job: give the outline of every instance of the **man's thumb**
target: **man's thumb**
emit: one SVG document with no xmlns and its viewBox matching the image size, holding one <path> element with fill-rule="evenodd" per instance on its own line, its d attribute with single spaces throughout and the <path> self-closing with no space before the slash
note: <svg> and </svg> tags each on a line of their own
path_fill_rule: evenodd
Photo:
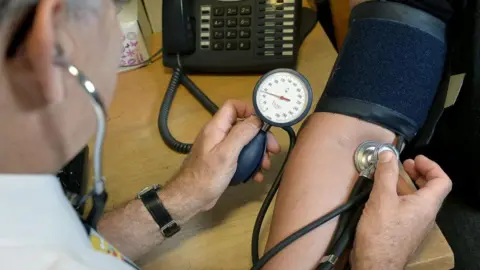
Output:
<svg viewBox="0 0 480 270">
<path fill-rule="evenodd" d="M 243 121 L 236 124 L 231 130 L 227 136 L 221 144 L 221 148 L 227 148 L 224 150 L 231 151 L 233 155 L 238 155 L 245 145 L 246 145 L 257 135 L 260 130 L 261 126 L 261 122 L 259 118 L 255 116 L 251 116 Z"/>
<path fill-rule="evenodd" d="M 398 161 L 395 154 L 391 151 L 387 150 L 380 153 L 378 162 L 374 177 L 374 184 L 373 188 L 372 193 L 385 194 L 391 196 L 397 196 L 398 169 Z"/>
</svg>

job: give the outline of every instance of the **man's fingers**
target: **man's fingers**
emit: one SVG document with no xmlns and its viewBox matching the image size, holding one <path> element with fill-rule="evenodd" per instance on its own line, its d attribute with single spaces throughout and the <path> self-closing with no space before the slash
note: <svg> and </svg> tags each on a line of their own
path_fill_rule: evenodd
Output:
<svg viewBox="0 0 480 270">
<path fill-rule="evenodd" d="M 422 155 L 420 155 L 415 158 L 415 165 L 416 171 L 428 181 L 431 179 L 438 178 L 448 178 L 448 176 L 438 164 L 426 157 Z"/>
<path fill-rule="evenodd" d="M 270 132 L 268 132 L 267 135 L 267 151 L 271 153 L 276 154 L 280 153 L 281 149 L 280 145 L 274 135 Z"/>
<path fill-rule="evenodd" d="M 231 130 L 223 141 L 218 146 L 221 151 L 225 151 L 233 155 L 238 156 L 243 148 L 245 146 L 257 135 L 260 130 L 261 126 L 261 122 L 259 118 L 255 116 L 251 116 L 245 120 L 236 124 Z"/>
<path fill-rule="evenodd" d="M 392 198 L 397 197 L 397 184 L 399 175 L 398 170 L 398 162 L 396 157 L 394 153 L 390 151 L 384 151 L 380 153 L 378 162 L 374 177 L 374 183 L 371 196 L 390 197 Z"/>
<path fill-rule="evenodd" d="M 425 187 L 425 186 L 427 182 L 424 178 L 420 177 L 416 180 L 415 181 L 415 182 L 419 188 L 421 188 Z"/>
<path fill-rule="evenodd" d="M 228 100 L 213 117 L 211 121 L 207 125 L 205 128 L 206 133 L 212 132 L 216 132 L 221 131 L 225 136 L 230 130 L 236 123 L 238 118 L 246 118 L 251 116 L 254 112 L 254 108 L 247 103 L 237 100 Z"/>
<path fill-rule="evenodd" d="M 262 163 L 262 167 L 263 169 L 267 169 L 267 170 L 271 168 L 271 161 L 269 157 L 269 154 L 267 153 L 265 153 L 264 156 Z"/>
<path fill-rule="evenodd" d="M 418 195 L 425 196 L 439 201 L 440 203 L 446 197 L 451 190 L 452 186 L 451 180 L 441 168 L 439 165 L 424 156 L 417 156 L 415 160 L 415 167 L 418 172 L 423 176 L 419 178 L 418 184 L 422 184 L 420 182 L 424 181 L 424 186 L 419 190 L 417 192 Z"/>
<path fill-rule="evenodd" d="M 415 181 L 420 178 L 420 174 L 417 171 L 415 167 L 415 162 L 411 159 L 407 159 L 409 160 L 404 161 L 403 165 L 405 172 L 409 175 L 411 179 Z"/>
<path fill-rule="evenodd" d="M 217 113 L 213 116 L 212 122 L 218 121 L 222 122 L 228 119 L 231 124 L 235 124 L 236 120 L 239 118 L 247 118 L 251 116 L 254 112 L 253 106 L 248 103 L 238 100 L 227 100 Z"/>
<path fill-rule="evenodd" d="M 251 106 L 244 102 L 236 100 L 228 100 L 213 117 L 211 121 L 208 122 L 202 130 L 202 133 L 198 136 L 194 146 L 195 148 L 202 147 L 204 151 L 209 151 L 225 139 L 228 134 L 233 126 L 237 123 L 238 118 L 244 118 L 248 117 L 252 115 L 254 110 Z"/>
<path fill-rule="evenodd" d="M 264 175 L 260 172 L 258 173 L 253 177 L 254 181 L 258 182 L 260 183 L 264 181 Z"/>
</svg>

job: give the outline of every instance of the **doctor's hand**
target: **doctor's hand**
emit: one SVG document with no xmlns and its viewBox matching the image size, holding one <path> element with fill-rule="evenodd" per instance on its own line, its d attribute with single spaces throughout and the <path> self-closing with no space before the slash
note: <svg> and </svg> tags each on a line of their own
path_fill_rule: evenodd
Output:
<svg viewBox="0 0 480 270">
<path fill-rule="evenodd" d="M 238 157 L 241 151 L 259 132 L 262 124 L 259 118 L 253 115 L 254 111 L 253 106 L 241 101 L 231 100 L 226 102 L 209 123 L 206 124 L 196 139 L 190 154 L 185 160 L 183 165 L 178 174 L 167 185 L 164 189 L 174 189 L 189 201 L 188 208 L 192 209 L 192 213 L 209 210 L 211 209 L 228 186 L 236 170 Z M 269 169 L 271 165 L 270 155 L 280 153 L 280 147 L 273 135 L 268 133 L 267 152 L 262 163 L 262 169 Z M 260 171 L 253 178 L 258 182 L 263 181 L 263 176 Z"/>
<path fill-rule="evenodd" d="M 450 179 L 436 163 L 423 156 L 418 156 L 413 160 L 407 160 L 404 164 L 405 170 L 421 189 L 407 195 L 397 195 L 397 184 L 399 180 L 399 174 L 398 161 L 391 152 L 386 151 L 381 154 L 375 175 L 373 188 L 358 225 L 355 240 L 354 247 L 351 257 L 353 269 L 357 270 L 367 269 L 371 270 L 382 269 L 403 269 L 411 256 L 416 250 L 432 227 L 438 212 L 443 201 L 450 191 L 452 185 Z"/>
</svg>

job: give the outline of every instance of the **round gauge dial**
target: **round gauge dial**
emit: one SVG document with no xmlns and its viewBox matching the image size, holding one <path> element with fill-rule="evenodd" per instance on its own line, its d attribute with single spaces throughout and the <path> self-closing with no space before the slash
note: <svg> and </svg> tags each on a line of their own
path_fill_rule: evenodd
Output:
<svg viewBox="0 0 480 270">
<path fill-rule="evenodd" d="M 311 108 L 312 100 L 312 90 L 310 84 L 302 75 L 295 71 L 288 69 L 278 69 L 268 73 L 258 82 L 254 92 L 254 103 L 257 115 L 266 123 L 275 126 L 287 126 L 296 124 L 303 119 Z"/>
</svg>

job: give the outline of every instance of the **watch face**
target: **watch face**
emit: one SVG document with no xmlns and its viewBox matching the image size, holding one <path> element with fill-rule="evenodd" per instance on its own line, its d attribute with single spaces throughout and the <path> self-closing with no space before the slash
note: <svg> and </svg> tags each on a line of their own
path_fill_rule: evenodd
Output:
<svg viewBox="0 0 480 270">
<path fill-rule="evenodd" d="M 166 226 L 162 228 L 162 233 L 166 238 L 171 237 L 180 231 L 180 226 L 174 222 L 172 222 L 166 225 Z"/>
</svg>

